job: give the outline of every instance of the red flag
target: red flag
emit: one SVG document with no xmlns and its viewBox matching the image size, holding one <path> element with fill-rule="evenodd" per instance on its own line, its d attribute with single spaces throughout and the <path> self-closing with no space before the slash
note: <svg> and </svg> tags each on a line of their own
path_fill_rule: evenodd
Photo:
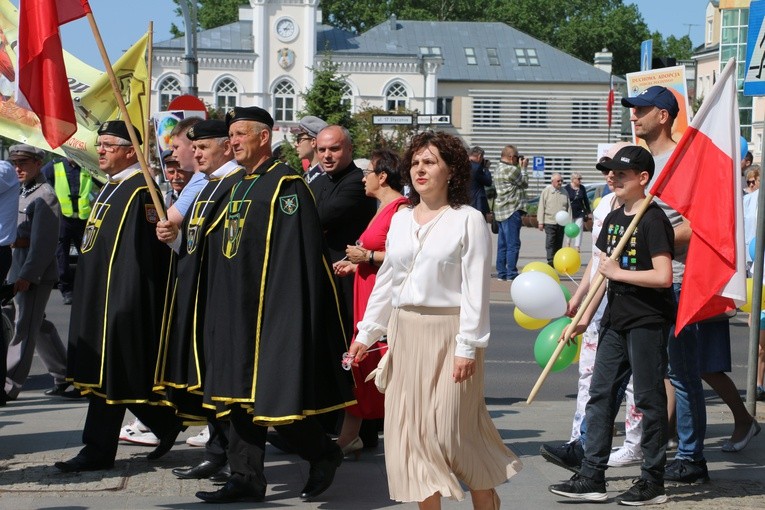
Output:
<svg viewBox="0 0 765 510">
<path fill-rule="evenodd" d="M 84 16 L 91 11 L 87 0 L 21 0 L 19 8 L 18 59 L 18 87 L 17 102 L 31 110 L 39 117 L 43 134 L 46 140 L 52 148 L 57 148 L 76 132 L 77 126 L 63 57 L 63 53 L 59 30 L 60 25 Z"/>
<path fill-rule="evenodd" d="M 685 217 L 690 223 L 692 233 L 687 255 L 676 325 L 678 331 L 688 324 L 709 318 L 733 309 L 746 301 L 744 258 L 742 191 L 739 163 L 740 141 L 735 69 L 735 60 L 731 58 L 654 184 L 651 192 Z"/>
<path fill-rule="evenodd" d="M 609 91 L 606 108 L 608 116 L 607 117 L 608 127 L 610 128 L 612 124 L 612 113 L 615 100 L 614 90 L 613 85 L 613 77 L 611 77 L 610 89 Z"/>
</svg>

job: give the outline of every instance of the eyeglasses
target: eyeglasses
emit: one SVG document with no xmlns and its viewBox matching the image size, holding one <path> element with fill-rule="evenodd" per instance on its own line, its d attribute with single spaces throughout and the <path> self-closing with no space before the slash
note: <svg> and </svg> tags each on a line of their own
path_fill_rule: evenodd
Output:
<svg viewBox="0 0 765 510">
<path fill-rule="evenodd" d="M 372 169 L 366 169 L 362 171 L 364 177 L 368 176 L 368 175 L 373 173 L 375 174 L 379 173 L 376 170 Z"/>
<path fill-rule="evenodd" d="M 120 147 L 130 147 L 132 144 L 117 144 L 101 142 L 93 145 L 97 151 L 102 149 L 107 152 L 114 152 Z"/>
<path fill-rule="evenodd" d="M 294 143 L 299 144 L 306 140 L 310 140 L 314 137 L 306 136 L 297 136 Z"/>
<path fill-rule="evenodd" d="M 754 180 L 748 180 L 746 181 L 747 185 L 753 185 L 757 182 Z"/>
</svg>

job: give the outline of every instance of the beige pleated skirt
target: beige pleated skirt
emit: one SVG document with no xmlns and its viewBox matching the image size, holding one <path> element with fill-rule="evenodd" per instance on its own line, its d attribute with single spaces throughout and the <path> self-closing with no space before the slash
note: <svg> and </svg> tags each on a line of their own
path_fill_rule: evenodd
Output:
<svg viewBox="0 0 765 510">
<path fill-rule="evenodd" d="M 390 357 L 391 373 L 385 395 L 385 460 L 391 499 L 402 502 L 422 501 L 436 493 L 452 499 L 461 500 L 465 497 L 459 481 L 476 490 L 492 489 L 522 470 L 522 463 L 504 444 L 488 413 L 484 399 L 484 349 L 476 349 L 476 373 L 467 381 L 456 384 L 452 377 L 456 334 L 459 327 L 458 309 L 438 309 L 408 308 L 394 310 L 389 325 L 389 338 L 394 339 Z"/>
</svg>

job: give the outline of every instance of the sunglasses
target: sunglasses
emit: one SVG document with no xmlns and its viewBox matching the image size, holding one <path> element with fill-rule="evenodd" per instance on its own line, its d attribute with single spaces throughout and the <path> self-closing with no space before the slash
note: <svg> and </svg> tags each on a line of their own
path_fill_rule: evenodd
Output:
<svg viewBox="0 0 765 510">
<path fill-rule="evenodd" d="M 754 180 L 748 180 L 746 181 L 747 185 L 753 185 L 757 182 Z"/>
</svg>

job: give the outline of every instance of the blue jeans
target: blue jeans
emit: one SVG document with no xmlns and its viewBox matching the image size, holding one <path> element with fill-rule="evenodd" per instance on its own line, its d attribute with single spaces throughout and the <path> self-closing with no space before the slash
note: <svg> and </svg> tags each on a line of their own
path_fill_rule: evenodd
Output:
<svg viewBox="0 0 765 510">
<path fill-rule="evenodd" d="M 676 402 L 676 413 L 678 440 L 679 444 L 675 458 L 697 461 L 704 459 L 703 450 L 703 443 L 706 431 L 706 413 L 701 374 L 699 351 L 699 338 L 706 326 L 714 323 L 700 324 L 696 323 L 686 326 L 676 337 L 674 324 L 670 330 L 668 345 L 669 367 L 669 379 L 675 390 Z M 673 287 L 676 300 L 679 300 L 681 286 L 675 283 Z"/>
<path fill-rule="evenodd" d="M 518 276 L 517 263 L 521 246 L 520 235 L 521 225 L 521 211 L 515 211 L 511 216 L 504 220 L 499 222 L 498 245 L 496 264 L 498 278 L 503 279 L 513 279 Z"/>
</svg>

